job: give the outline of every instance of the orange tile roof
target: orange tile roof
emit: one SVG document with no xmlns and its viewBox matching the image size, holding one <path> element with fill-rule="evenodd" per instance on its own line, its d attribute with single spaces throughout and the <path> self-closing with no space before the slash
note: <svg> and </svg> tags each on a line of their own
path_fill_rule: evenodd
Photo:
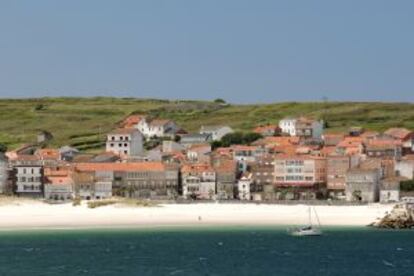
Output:
<svg viewBox="0 0 414 276">
<path fill-rule="evenodd" d="M 129 116 L 125 119 L 124 120 L 121 124 L 122 127 L 125 128 L 132 128 L 140 122 L 146 116 L 142 115 L 132 115 L 130 116 Z"/>
<path fill-rule="evenodd" d="M 122 171 L 126 172 L 141 171 L 165 171 L 165 165 L 160 162 L 133 162 L 129 163 L 79 163 L 74 166 L 77 171 Z"/>
<path fill-rule="evenodd" d="M 214 165 L 214 169 L 218 172 L 234 172 L 236 171 L 237 163 L 236 161 L 227 159 L 221 159 Z"/>
<path fill-rule="evenodd" d="M 363 141 L 363 138 L 359 136 L 355 137 L 349 136 L 347 136 L 336 146 L 342 148 L 354 147 L 361 146 Z"/>
<path fill-rule="evenodd" d="M 290 145 L 295 145 L 299 144 L 300 140 L 300 138 L 298 137 L 282 136 L 279 136 L 275 137 L 266 137 L 257 141 L 252 144 L 257 145 L 273 145 L 277 146 Z"/>
<path fill-rule="evenodd" d="M 267 125 L 263 126 L 259 126 L 255 128 L 254 128 L 253 132 L 261 134 L 259 133 L 261 133 L 269 131 L 276 131 L 279 127 L 276 125 Z"/>
<path fill-rule="evenodd" d="M 46 184 L 60 185 L 64 185 L 68 184 L 71 185 L 73 184 L 73 180 L 72 177 L 68 176 L 64 177 L 47 177 L 46 180 Z"/>
<path fill-rule="evenodd" d="M 405 128 L 390 128 L 384 132 L 384 134 L 392 137 L 397 139 L 404 140 L 412 136 L 413 134 L 413 132 Z"/>
<path fill-rule="evenodd" d="M 333 154 L 335 152 L 336 146 L 324 146 L 320 151 L 323 156 L 327 156 Z"/>
<path fill-rule="evenodd" d="M 38 149 L 35 153 L 35 155 L 39 156 L 40 159 L 55 160 L 59 160 L 61 156 L 60 157 L 60 153 L 58 149 Z"/>
<path fill-rule="evenodd" d="M 195 173 L 210 172 L 214 172 L 214 171 L 213 167 L 209 164 L 205 163 L 199 163 L 195 164 L 184 164 L 181 169 L 182 172 L 185 173 L 191 173 L 191 172 Z"/>
<path fill-rule="evenodd" d="M 231 148 L 234 151 L 253 151 L 257 150 L 257 146 L 253 146 L 241 145 L 232 145 Z"/>
<path fill-rule="evenodd" d="M 188 149 L 188 151 L 195 151 L 200 150 L 211 149 L 211 145 L 209 144 L 195 144 L 191 145 Z"/>
<path fill-rule="evenodd" d="M 374 139 L 368 141 L 366 146 L 370 149 L 379 149 L 394 148 L 400 146 L 401 146 L 401 141 L 389 139 Z"/>
</svg>

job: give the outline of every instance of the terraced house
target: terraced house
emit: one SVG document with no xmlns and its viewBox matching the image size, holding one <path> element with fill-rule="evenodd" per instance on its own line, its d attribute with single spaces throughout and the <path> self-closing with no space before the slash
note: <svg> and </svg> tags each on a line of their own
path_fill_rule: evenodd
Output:
<svg viewBox="0 0 414 276">
<path fill-rule="evenodd" d="M 210 164 L 204 163 L 197 164 L 187 164 L 183 165 L 181 169 L 182 181 L 182 193 L 184 198 L 189 199 L 213 199 L 216 194 L 216 173 L 214 169 Z"/>
<path fill-rule="evenodd" d="M 132 163 L 86 163 L 76 164 L 75 168 L 77 173 L 87 173 L 91 174 L 88 184 L 81 180 L 79 184 L 84 185 L 89 184 L 95 198 L 98 197 L 102 198 L 112 196 L 112 191 L 116 195 L 134 198 L 142 198 L 165 199 L 177 197 L 178 192 L 178 168 L 172 165 L 164 164 L 160 162 L 136 162 Z"/>
<path fill-rule="evenodd" d="M 288 196 L 292 196 L 295 198 L 316 198 L 316 193 L 326 182 L 326 159 L 318 156 L 306 155 L 285 155 L 276 155 L 274 169 L 274 185 L 282 190 L 286 189 L 293 192 Z"/>
</svg>

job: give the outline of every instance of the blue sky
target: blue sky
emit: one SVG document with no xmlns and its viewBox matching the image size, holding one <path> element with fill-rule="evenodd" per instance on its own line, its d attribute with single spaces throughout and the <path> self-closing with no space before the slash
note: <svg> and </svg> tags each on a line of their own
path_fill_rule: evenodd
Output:
<svg viewBox="0 0 414 276">
<path fill-rule="evenodd" d="M 320 100 L 325 96 L 332 100 L 414 101 L 414 15 L 414 1 L 350 0 L 343 1 L 249 0 L 179 0 L 117 1 L 95 0 L 48 1 L 44 0 L 28 1 L 0 0 L 0 97 L 81 96 L 123 96 L 180 99 L 212 99 L 220 97 L 232 102 L 243 103 Z"/>
</svg>

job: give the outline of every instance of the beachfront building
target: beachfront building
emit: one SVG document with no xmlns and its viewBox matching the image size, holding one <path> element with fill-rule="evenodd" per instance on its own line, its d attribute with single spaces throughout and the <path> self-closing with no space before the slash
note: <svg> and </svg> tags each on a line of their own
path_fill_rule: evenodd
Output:
<svg viewBox="0 0 414 276">
<path fill-rule="evenodd" d="M 106 152 L 110 152 L 118 155 L 125 156 L 138 156 L 143 154 L 143 137 L 140 131 L 136 129 L 128 128 L 124 128 L 122 129 L 118 129 L 111 132 L 107 135 L 106 148 Z"/>
<path fill-rule="evenodd" d="M 406 180 L 406 178 L 400 177 L 390 177 L 388 178 L 382 179 L 380 182 L 380 194 L 379 199 L 381 203 L 399 202 L 400 198 L 400 182 L 404 180 Z"/>
<path fill-rule="evenodd" d="M 213 167 L 209 164 L 203 163 L 197 164 L 184 164 L 181 169 L 182 189 L 182 194 L 185 199 L 211 199 L 215 198 L 216 192 L 216 173 Z"/>
<path fill-rule="evenodd" d="M 339 155 L 335 153 L 327 156 L 327 188 L 329 197 L 335 199 L 345 199 L 346 177 L 348 170 L 358 165 L 360 158 L 358 155 Z"/>
<path fill-rule="evenodd" d="M 237 163 L 238 173 L 244 173 L 247 171 L 249 163 L 251 163 L 255 162 L 258 157 L 264 154 L 265 153 L 261 151 L 261 147 L 255 146 L 238 145 L 234 145 L 230 147 L 233 154 L 233 158 Z"/>
<path fill-rule="evenodd" d="M 15 158 L 13 168 L 15 193 L 19 196 L 41 198 L 44 196 L 44 186 L 43 167 L 40 161 L 37 156 L 31 155 L 20 155 L 16 160 Z"/>
<path fill-rule="evenodd" d="M 233 160 L 229 158 L 223 157 L 217 157 L 212 160 L 213 167 L 216 173 L 217 191 L 217 199 L 234 199 L 235 195 L 234 191 L 236 183 L 237 163 Z"/>
<path fill-rule="evenodd" d="M 300 137 L 307 138 L 321 139 L 323 132 L 323 122 L 310 119 L 302 117 L 298 118 L 287 118 L 280 120 L 279 125 L 279 129 L 280 127 L 282 133 L 292 136 L 296 136 Z"/>
<path fill-rule="evenodd" d="M 373 168 L 368 168 L 368 169 L 357 167 L 349 170 L 346 175 L 346 188 L 345 192 L 347 201 L 377 202 L 379 199 L 379 183 L 381 174 L 379 169 Z"/>
<path fill-rule="evenodd" d="M 44 197 L 46 200 L 57 201 L 67 201 L 73 199 L 73 180 L 71 176 L 71 166 L 63 163 L 55 166 L 48 166 L 44 167 L 44 177 L 45 181 L 44 186 Z"/>
<path fill-rule="evenodd" d="M 326 182 L 326 159 L 318 156 L 292 154 L 294 155 L 279 154 L 281 155 L 276 155 L 274 163 L 274 184 L 278 191 L 278 197 L 283 196 L 287 199 L 311 199 L 316 198 L 317 193 Z"/>
<path fill-rule="evenodd" d="M 208 135 L 210 136 L 213 141 L 217 141 L 220 140 L 226 135 L 234 132 L 233 129 L 228 126 L 225 126 L 222 125 L 218 126 L 202 126 L 199 133 L 201 134 Z"/>
<path fill-rule="evenodd" d="M 249 178 L 252 182 L 252 186 L 254 191 L 259 192 L 263 192 L 262 197 L 264 200 L 268 200 L 275 199 L 276 193 L 275 195 L 274 182 L 274 169 L 275 171 L 274 163 L 274 159 L 273 155 L 268 154 L 260 157 L 254 162 L 249 164 L 249 171 L 250 173 Z"/>
<path fill-rule="evenodd" d="M 237 184 L 238 198 L 240 200 L 251 200 L 251 187 L 252 183 L 251 174 L 247 174 L 249 175 L 244 175 L 239 179 Z"/>
<path fill-rule="evenodd" d="M 162 162 L 132 162 L 130 163 L 84 163 L 76 164 L 75 168 L 75 172 L 81 176 L 80 180 L 78 184 L 84 186 L 83 191 L 85 195 L 102 198 L 112 197 L 112 193 L 116 195 L 134 198 L 168 199 L 176 197 L 178 193 L 178 168 L 174 166 L 161 163 Z M 86 190 L 92 191 L 92 195 L 87 195 Z"/>
</svg>

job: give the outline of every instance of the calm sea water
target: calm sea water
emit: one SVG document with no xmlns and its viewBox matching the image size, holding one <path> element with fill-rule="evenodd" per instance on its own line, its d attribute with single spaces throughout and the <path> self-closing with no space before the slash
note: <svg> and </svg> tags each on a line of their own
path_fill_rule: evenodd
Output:
<svg viewBox="0 0 414 276">
<path fill-rule="evenodd" d="M 114 230 L 51 230 L 12 232 L 0 232 L 0 275 L 179 275 L 401 275 L 414 275 L 414 231 L 388 231 L 363 228 L 350 228 L 346 229 L 332 228 L 325 231 L 325 235 L 321 237 L 291 237 L 286 234 L 285 229 L 276 228 L 227 227 L 218 229 L 208 228 L 195 229 L 183 228 L 134 229 Z"/>
</svg>

